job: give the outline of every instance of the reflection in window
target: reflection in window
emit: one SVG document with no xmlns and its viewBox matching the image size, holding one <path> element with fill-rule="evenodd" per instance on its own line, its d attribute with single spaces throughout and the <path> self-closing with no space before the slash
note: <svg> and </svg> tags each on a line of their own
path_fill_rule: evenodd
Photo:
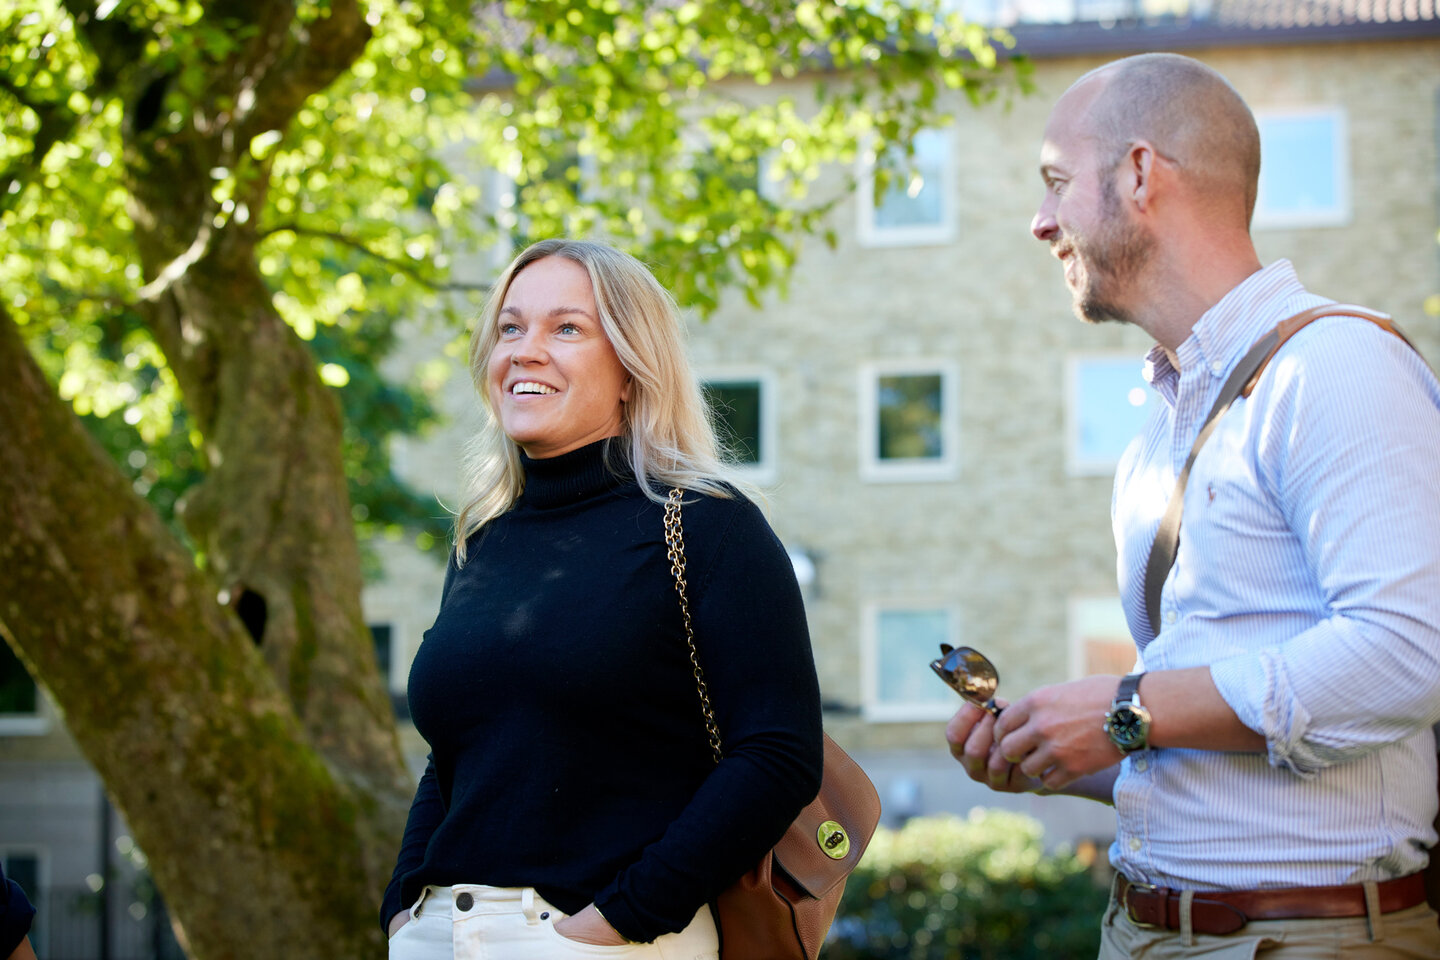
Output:
<svg viewBox="0 0 1440 960">
<path fill-rule="evenodd" d="M 946 608 L 874 609 L 870 612 L 870 634 L 866 658 L 866 685 L 865 708 L 867 720 L 920 720 L 948 718 L 958 706 L 955 694 L 935 676 L 928 664 L 939 655 L 939 643 L 955 644 L 952 612 Z"/>
<path fill-rule="evenodd" d="M 1254 225 L 1259 228 L 1280 228 L 1343 225 L 1350 220 L 1348 137 L 1344 110 L 1338 109 L 1256 114 L 1261 140 L 1262 164 Z"/>
<path fill-rule="evenodd" d="M 1140 432 L 1158 399 L 1141 375 L 1142 362 L 1133 354 L 1071 356 L 1068 366 L 1069 391 L 1067 410 L 1067 465 L 1071 475 L 1103 475 L 1112 473 L 1130 441 Z"/>
<path fill-rule="evenodd" d="M 950 365 L 918 364 L 888 362 L 864 366 L 861 371 L 860 464 L 862 478 L 873 481 L 921 481 L 954 479 L 958 466 L 958 420 L 955 371 Z"/>
<path fill-rule="evenodd" d="M 759 380 L 709 380 L 704 385 L 705 399 L 713 412 L 719 440 L 732 462 L 748 465 L 759 465 L 768 451 L 764 451 L 762 437 L 762 388 Z"/>
<path fill-rule="evenodd" d="M 952 166 L 952 137 L 948 131 L 922 130 L 915 135 L 913 156 L 907 159 L 900 148 L 892 149 L 884 166 L 890 179 L 881 196 L 875 197 L 876 165 L 870 165 L 861 181 L 859 236 L 862 244 L 871 245 L 941 243 L 954 239 L 955 205 Z"/>
<path fill-rule="evenodd" d="M 922 375 L 893 375 L 880 377 L 877 392 L 878 418 L 877 453 L 880 460 L 914 459 L 935 459 L 943 456 L 942 427 L 942 377 L 938 373 Z"/>
<path fill-rule="evenodd" d="M 1137 660 L 1137 654 L 1119 598 L 1111 596 L 1103 598 L 1075 598 L 1070 601 L 1069 622 L 1071 641 L 1071 678 L 1095 675 L 1124 675 L 1133 671 Z"/>
</svg>

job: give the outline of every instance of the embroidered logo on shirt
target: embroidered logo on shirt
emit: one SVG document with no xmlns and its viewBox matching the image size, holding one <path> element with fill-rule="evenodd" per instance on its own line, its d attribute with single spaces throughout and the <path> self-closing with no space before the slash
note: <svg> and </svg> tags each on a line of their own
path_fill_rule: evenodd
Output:
<svg viewBox="0 0 1440 960">
<path fill-rule="evenodd" d="M 1211 504 L 1215 501 L 1216 493 L 1213 483 L 1208 483 L 1207 486 L 1208 499 Z"/>
</svg>

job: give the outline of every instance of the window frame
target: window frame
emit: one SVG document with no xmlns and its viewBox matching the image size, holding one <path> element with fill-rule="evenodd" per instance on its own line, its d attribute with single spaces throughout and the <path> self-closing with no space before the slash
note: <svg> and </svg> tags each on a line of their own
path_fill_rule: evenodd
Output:
<svg viewBox="0 0 1440 960">
<path fill-rule="evenodd" d="M 1124 451 L 1112 459 L 1086 456 L 1080 448 L 1080 373 L 1082 364 L 1089 361 L 1124 361 L 1132 363 L 1138 377 L 1144 361 L 1133 351 L 1116 350 L 1096 352 L 1074 352 L 1067 354 L 1065 369 L 1065 472 L 1068 477 L 1113 477 Z M 1150 402 L 1159 402 L 1159 395 L 1147 384 L 1144 388 L 1150 391 Z"/>
<path fill-rule="evenodd" d="M 1260 189 L 1251 225 L 1253 230 L 1278 230 L 1344 226 L 1351 223 L 1353 215 L 1352 186 L 1353 176 L 1350 153 L 1348 115 L 1344 107 L 1336 105 L 1311 105 L 1307 106 L 1277 107 L 1254 110 L 1257 129 L 1263 130 L 1266 121 L 1326 117 L 1332 121 L 1332 148 L 1335 203 L 1330 209 L 1310 211 L 1273 211 L 1266 208 L 1264 189 L 1264 159 L 1262 154 L 1262 171 Z"/>
<path fill-rule="evenodd" d="M 957 167 L 958 139 L 955 132 L 955 125 L 951 124 L 944 127 L 926 127 L 916 134 L 932 133 L 938 135 L 946 148 L 939 177 L 941 215 L 939 224 L 880 227 L 876 224 L 875 173 L 879 160 L 872 148 L 863 150 L 857 160 L 857 239 L 862 247 L 871 248 L 942 245 L 952 243 L 959 238 Z"/>
<path fill-rule="evenodd" d="M 759 486 L 774 484 L 778 476 L 778 424 L 776 379 L 773 370 L 751 365 L 707 365 L 700 368 L 699 375 L 702 388 L 713 382 L 724 383 L 757 383 L 759 387 L 760 425 L 760 460 L 754 464 L 728 463 L 740 478 Z"/>
<path fill-rule="evenodd" d="M 881 615 L 885 613 L 943 613 L 947 619 L 946 641 L 953 646 L 961 646 L 961 610 L 956 604 L 948 602 L 898 601 L 869 602 L 863 606 L 861 616 L 861 716 L 868 723 L 942 722 L 949 719 L 960 706 L 960 698 L 935 679 L 936 700 L 917 703 L 913 701 L 897 702 L 882 701 L 879 694 L 880 661 L 881 657 L 879 627 Z M 937 648 L 933 656 L 940 656 Z M 920 663 L 920 669 L 929 669 Z"/>
<path fill-rule="evenodd" d="M 862 365 L 859 371 L 859 429 L 858 433 L 859 473 L 862 480 L 874 483 L 907 482 L 942 482 L 956 479 L 960 468 L 959 381 L 958 366 L 948 361 L 917 360 L 876 361 Z M 879 457 L 879 379 L 889 376 L 929 376 L 938 374 L 941 379 L 941 456 L 937 458 L 911 458 L 886 460 Z"/>
</svg>

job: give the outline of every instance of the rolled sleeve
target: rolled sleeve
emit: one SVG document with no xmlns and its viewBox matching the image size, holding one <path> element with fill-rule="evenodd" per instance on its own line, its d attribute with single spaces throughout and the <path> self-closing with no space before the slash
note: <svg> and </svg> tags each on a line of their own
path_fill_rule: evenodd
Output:
<svg viewBox="0 0 1440 960">
<path fill-rule="evenodd" d="M 1342 321 L 1324 334 L 1331 349 L 1318 356 L 1277 357 L 1267 390 L 1254 396 L 1264 405 L 1267 427 L 1259 440 L 1258 475 L 1283 512 L 1323 600 L 1324 618 L 1282 642 L 1218 660 L 1210 667 L 1215 686 L 1242 722 L 1266 738 L 1270 762 L 1306 778 L 1405 738 L 1440 720 L 1440 469 L 1440 389 L 1420 358 L 1398 339 L 1360 321 Z"/>
</svg>

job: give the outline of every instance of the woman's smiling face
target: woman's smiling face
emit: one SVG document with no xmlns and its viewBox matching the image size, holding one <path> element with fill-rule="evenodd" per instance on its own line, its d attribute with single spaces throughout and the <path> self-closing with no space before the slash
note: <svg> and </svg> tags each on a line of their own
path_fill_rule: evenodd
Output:
<svg viewBox="0 0 1440 960">
<path fill-rule="evenodd" d="M 570 259 L 552 256 L 530 263 L 513 277 L 497 317 L 498 337 L 488 361 L 488 384 L 491 403 L 505 433 L 532 458 L 550 458 L 624 431 L 623 405 L 629 398 L 629 376 L 603 330 L 588 271 Z"/>
</svg>

